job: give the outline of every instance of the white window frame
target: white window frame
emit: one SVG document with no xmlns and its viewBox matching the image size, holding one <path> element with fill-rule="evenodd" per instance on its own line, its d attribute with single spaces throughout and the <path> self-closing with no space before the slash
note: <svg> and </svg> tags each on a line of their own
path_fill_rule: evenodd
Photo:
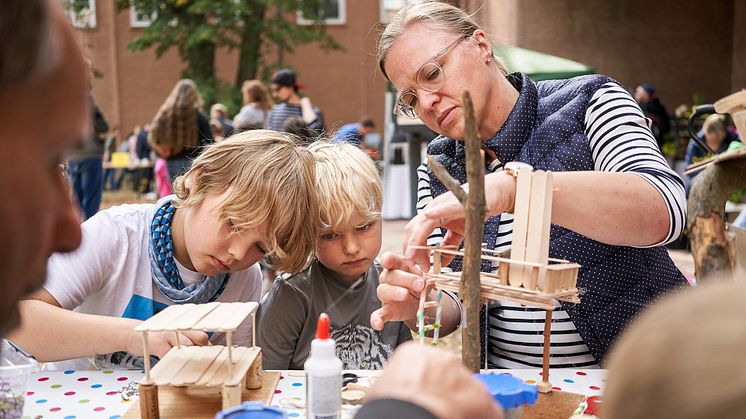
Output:
<svg viewBox="0 0 746 419">
<path fill-rule="evenodd" d="M 346 24 L 346 0 L 337 0 L 339 13 L 338 17 L 334 18 L 325 18 L 321 23 L 325 25 L 342 25 Z M 302 25 L 310 25 L 317 24 L 315 20 L 303 18 L 302 12 L 298 10 L 297 15 L 297 24 Z"/>
<path fill-rule="evenodd" d="M 96 28 L 96 0 L 87 0 L 88 6 L 88 21 L 84 22 L 80 20 L 78 15 L 75 11 L 72 4 L 74 0 L 70 0 L 70 7 L 69 14 L 72 24 L 77 28 Z"/>
<path fill-rule="evenodd" d="M 387 12 L 390 10 L 386 8 L 385 2 L 386 4 L 387 0 L 379 0 L 380 6 L 380 22 L 386 24 L 390 22 L 390 19 Z M 407 4 L 409 2 L 406 0 L 388 0 L 391 1 L 398 1 L 400 4 L 399 9 L 396 9 L 395 13 Z"/>
<path fill-rule="evenodd" d="M 136 9 L 134 5 L 130 5 L 130 26 L 133 28 L 144 28 L 149 26 L 157 17 L 157 11 L 153 10 L 150 20 L 146 21 L 138 18 Z"/>
</svg>

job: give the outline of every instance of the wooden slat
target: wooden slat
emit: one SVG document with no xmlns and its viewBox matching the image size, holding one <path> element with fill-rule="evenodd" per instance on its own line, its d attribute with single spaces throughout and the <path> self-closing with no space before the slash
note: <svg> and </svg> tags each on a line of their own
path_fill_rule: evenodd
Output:
<svg viewBox="0 0 746 419">
<path fill-rule="evenodd" d="M 226 385 L 237 385 L 243 381 L 246 374 L 254 361 L 262 350 L 258 347 L 251 347 L 246 350 L 235 365 L 233 371 L 233 377 L 226 377 Z"/>
<path fill-rule="evenodd" d="M 183 346 L 180 348 L 173 347 L 158 363 L 151 371 L 151 380 L 157 385 L 166 385 L 170 383 L 172 377 L 177 374 L 196 353 L 198 347 L 192 346 Z"/>
<path fill-rule="evenodd" d="M 135 331 L 141 332 L 144 331 L 162 331 L 164 326 L 170 324 L 182 316 L 196 306 L 195 304 L 180 304 L 172 305 L 168 307 L 146 320 L 135 328 Z"/>
<path fill-rule="evenodd" d="M 216 384 L 212 384 L 213 378 L 223 370 L 227 371 L 227 366 L 228 354 L 227 350 L 223 350 L 215 360 L 211 366 L 195 384 L 195 386 L 207 387 L 210 386 L 222 385 L 223 381 L 213 380 Z M 246 349 L 243 347 L 235 347 L 233 350 L 233 356 L 241 356 Z"/>
<path fill-rule="evenodd" d="M 177 373 L 172 376 L 169 383 L 174 386 L 179 386 L 192 385 L 197 382 L 210 367 L 218 356 L 224 350 L 224 346 L 205 346 L 201 347 L 194 347 L 197 349 L 187 364 Z"/>
<path fill-rule="evenodd" d="M 512 240 L 511 251 L 511 259 L 522 261 L 525 260 L 526 253 L 527 237 L 529 226 L 530 204 L 532 185 L 532 173 L 531 169 L 526 167 L 518 170 L 516 182 L 515 202 Z M 510 273 L 508 277 L 508 283 L 513 286 L 522 286 L 525 277 L 524 268 L 521 266 L 511 266 Z"/>
<path fill-rule="evenodd" d="M 744 106 L 746 106 L 746 90 L 742 90 L 732 94 L 721 99 L 714 103 L 715 110 L 719 113 L 733 113 L 734 108 L 736 110 L 744 109 Z"/>
<path fill-rule="evenodd" d="M 217 301 L 205 304 L 199 304 L 195 306 L 189 311 L 170 325 L 167 325 L 164 330 L 192 330 L 197 323 L 215 309 L 221 305 Z"/>
<path fill-rule="evenodd" d="M 216 309 L 211 312 L 193 327 L 196 329 L 207 331 L 217 331 L 222 332 L 231 331 L 235 331 L 246 318 L 258 308 L 258 303 L 254 302 L 237 302 L 233 303 L 223 303 Z"/>
<path fill-rule="evenodd" d="M 552 177 L 550 172 L 538 170 L 532 173 L 531 193 L 529 215 L 528 221 L 529 223 L 526 242 L 525 261 L 538 263 L 544 265 L 548 263 L 549 233 L 551 212 L 552 190 Z M 543 283 L 544 272 L 542 268 L 540 273 L 532 269 L 524 275 L 523 286 L 530 289 L 535 289 L 540 278 L 541 277 Z"/>
</svg>

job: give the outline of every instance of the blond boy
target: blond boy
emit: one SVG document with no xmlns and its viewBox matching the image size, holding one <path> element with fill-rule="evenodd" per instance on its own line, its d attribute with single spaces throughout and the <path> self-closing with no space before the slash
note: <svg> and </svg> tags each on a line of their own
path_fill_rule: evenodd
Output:
<svg viewBox="0 0 746 419">
<path fill-rule="evenodd" d="M 317 225 L 305 221 L 318 215 L 314 189 L 314 159 L 307 150 L 299 148 L 284 134 L 261 130 L 242 133 L 206 148 L 185 175 L 176 179 L 174 186 L 175 194 L 162 199 L 156 204 L 121 205 L 101 212 L 82 224 L 83 238 L 81 247 L 73 253 L 52 255 L 48 265 L 48 277 L 44 288 L 21 304 L 22 327 L 10 337 L 42 361 L 68 360 L 98 354 L 94 359 L 97 366 L 117 366 L 138 367 L 142 348 L 134 326 L 171 304 L 242 301 L 259 301 L 262 277 L 257 261 L 266 256 L 276 261 L 275 267 L 290 272 L 299 271 L 305 264 L 317 237 Z M 153 352 L 160 357 L 176 344 L 174 333 L 159 333 L 151 338 Z M 209 339 L 203 332 L 184 333 L 181 345 L 206 345 Z M 251 330 L 247 321 L 234 336 L 234 344 L 250 344 Z M 82 368 L 91 365 L 87 360 L 80 359 L 57 367 Z M 223 343 L 223 335 L 212 335 L 211 343 Z"/>
<path fill-rule="evenodd" d="M 318 142 L 308 147 L 316 160 L 316 188 L 318 193 L 321 232 L 313 260 L 308 268 L 298 274 L 278 278 L 260 307 L 258 325 L 258 340 L 263 349 L 264 367 L 268 369 L 302 369 L 309 352 L 319 314 L 327 311 L 331 320 L 331 336 L 336 340 L 336 351 L 346 369 L 381 369 L 397 344 L 412 338 L 409 330 L 402 322 L 395 322 L 379 332 L 372 329 L 369 323 L 370 314 L 381 306 L 376 294 L 381 267 L 375 261 L 381 246 L 381 221 L 382 191 L 378 169 L 370 158 L 360 149 L 350 144 Z"/>
</svg>

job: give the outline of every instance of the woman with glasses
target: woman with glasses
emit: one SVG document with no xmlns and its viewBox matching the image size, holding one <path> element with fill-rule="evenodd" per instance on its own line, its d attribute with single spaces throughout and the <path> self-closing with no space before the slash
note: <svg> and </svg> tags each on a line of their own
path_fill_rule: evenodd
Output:
<svg viewBox="0 0 746 419">
<path fill-rule="evenodd" d="M 657 147 L 647 120 L 630 94 L 615 80 L 598 74 L 563 80 L 535 82 L 522 73 L 509 74 L 495 54 L 488 35 L 465 12 L 444 3 L 430 2 L 405 6 L 384 30 L 378 46 L 379 68 L 398 91 L 395 114 L 417 118 L 440 135 L 428 145 L 428 154 L 444 165 L 454 178 L 465 184 L 464 110 L 461 98 L 465 89 L 471 93 L 479 138 L 487 157 L 485 187 L 489 215 L 484 224 L 483 246 L 502 252 L 511 248 L 512 220 L 516 183 L 510 172 L 519 163 L 554 172 L 554 185 L 550 256 L 581 264 L 578 287 L 584 290 L 580 305 L 558 304 L 553 315 L 551 342 L 551 367 L 595 367 L 601 363 L 614 340 L 635 315 L 661 295 L 688 284 L 662 246 L 677 237 L 684 227 L 686 206 L 682 180 L 667 165 Z M 426 253 L 410 246 L 436 243 L 461 244 L 465 210 L 424 162 L 419 171 L 418 215 L 407 224 L 403 258 L 388 253 L 381 259 L 386 269 L 377 293 L 385 305 L 371 316 L 372 327 L 380 329 L 385 321 L 404 320 L 413 326 L 423 281 L 411 271 L 409 260 L 426 269 L 430 266 Z M 486 362 L 490 367 L 509 368 L 541 367 L 544 312 L 502 301 L 490 306 L 483 317 Z M 445 306 L 441 333 L 454 330 L 461 319 L 457 301 Z M 450 269 L 461 270 L 461 259 L 453 259 Z M 498 267 L 482 265 L 482 271 L 494 271 Z"/>
</svg>

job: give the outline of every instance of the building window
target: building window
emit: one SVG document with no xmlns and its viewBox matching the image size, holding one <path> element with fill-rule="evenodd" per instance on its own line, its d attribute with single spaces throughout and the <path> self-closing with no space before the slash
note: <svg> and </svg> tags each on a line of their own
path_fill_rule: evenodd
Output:
<svg viewBox="0 0 746 419">
<path fill-rule="evenodd" d="M 380 19 L 382 23 L 390 23 L 391 19 L 407 2 L 406 0 L 380 0 L 381 8 L 381 15 Z"/>
<path fill-rule="evenodd" d="M 67 0 L 67 2 L 71 20 L 74 26 L 80 28 L 96 28 L 96 0 Z"/>
<path fill-rule="evenodd" d="M 151 22 L 155 20 L 157 16 L 157 13 L 154 9 L 150 14 L 146 11 L 137 9 L 133 4 L 130 8 L 130 23 L 131 27 L 136 28 L 143 28 L 149 26 Z"/>
<path fill-rule="evenodd" d="M 321 0 L 319 10 L 311 12 L 307 10 L 298 11 L 297 24 L 307 25 L 314 24 L 318 22 L 328 25 L 342 25 L 346 23 L 346 0 Z"/>
</svg>

